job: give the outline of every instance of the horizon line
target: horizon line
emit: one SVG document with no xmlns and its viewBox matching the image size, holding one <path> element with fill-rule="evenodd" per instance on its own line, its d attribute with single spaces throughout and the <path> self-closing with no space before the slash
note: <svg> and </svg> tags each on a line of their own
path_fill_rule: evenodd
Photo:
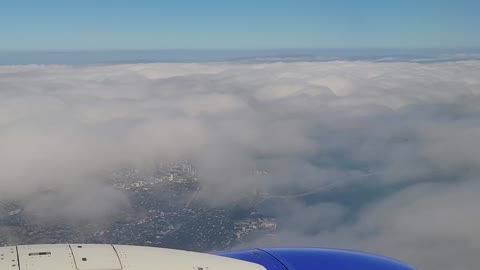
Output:
<svg viewBox="0 0 480 270">
<path fill-rule="evenodd" d="M 175 51 L 182 52 L 180 51 L 191 52 L 263 52 L 286 51 L 311 51 L 334 50 L 370 50 L 405 51 L 424 50 L 429 51 L 456 50 L 466 50 L 470 51 L 475 50 L 480 50 L 480 47 L 302 47 L 297 48 L 291 47 L 293 48 L 144 48 L 146 49 L 138 48 L 123 48 L 101 49 L 22 49 L 0 49 L 0 53 L 21 53 L 25 52 L 30 53 L 59 53 L 82 52 L 164 52 Z"/>
</svg>

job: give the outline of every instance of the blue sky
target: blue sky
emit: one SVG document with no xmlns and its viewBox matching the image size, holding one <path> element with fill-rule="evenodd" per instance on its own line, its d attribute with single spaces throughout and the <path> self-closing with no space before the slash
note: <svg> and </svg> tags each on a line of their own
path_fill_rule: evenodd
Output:
<svg viewBox="0 0 480 270">
<path fill-rule="evenodd" d="M 321 1 L 244 0 L 240 1 L 196 0 L 155 1 L 139 0 L 132 1 L 110 0 L 54 1 L 50 0 L 34 1 L 2 0 L 0 7 L 0 50 L 113 50 L 132 49 L 136 50 L 151 49 L 256 49 L 305 48 L 480 48 L 480 0 L 341 0 Z"/>
</svg>

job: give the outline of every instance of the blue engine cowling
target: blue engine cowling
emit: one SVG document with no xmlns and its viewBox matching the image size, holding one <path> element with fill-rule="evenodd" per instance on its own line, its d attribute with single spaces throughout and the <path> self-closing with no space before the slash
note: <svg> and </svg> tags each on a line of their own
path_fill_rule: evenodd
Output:
<svg viewBox="0 0 480 270">
<path fill-rule="evenodd" d="M 289 249 L 258 249 L 239 251 L 221 252 L 215 253 L 218 255 L 238 259 L 255 263 L 262 265 L 268 270 L 415 270 L 412 267 L 392 259 L 384 257 L 352 251 L 328 249 L 302 248 Z"/>
</svg>

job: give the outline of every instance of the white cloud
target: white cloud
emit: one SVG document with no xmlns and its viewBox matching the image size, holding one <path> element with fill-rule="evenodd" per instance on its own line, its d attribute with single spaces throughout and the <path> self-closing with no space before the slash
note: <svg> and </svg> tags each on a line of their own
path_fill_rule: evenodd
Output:
<svg viewBox="0 0 480 270">
<path fill-rule="evenodd" d="M 259 239 L 256 244 L 302 244 L 364 249 L 400 258 L 428 269 L 471 269 L 475 267 L 478 250 L 480 227 L 475 216 L 476 195 L 480 192 L 477 182 L 480 175 L 480 146 L 477 142 L 480 132 L 480 61 L 430 64 L 404 63 L 336 62 L 252 64 L 145 64 L 102 66 L 1 66 L 0 72 L 0 196 L 12 198 L 28 198 L 40 190 L 58 189 L 64 207 L 50 212 L 59 217 L 73 215 L 83 218 L 96 218 L 126 205 L 125 198 L 103 184 L 110 173 L 126 165 L 149 167 L 156 163 L 187 159 L 197 167 L 202 183 L 219 204 L 235 200 L 257 188 L 267 193 L 304 192 L 335 182 L 336 186 L 321 202 L 283 201 L 275 211 L 286 222 L 275 239 Z M 56 204 L 41 197 L 34 197 L 28 210 L 37 213 Z M 353 202 L 336 196 L 351 195 Z M 106 206 L 90 211 L 93 204 Z M 292 220 L 301 222 L 295 227 Z M 269 173 L 255 174 L 259 170 Z"/>
</svg>

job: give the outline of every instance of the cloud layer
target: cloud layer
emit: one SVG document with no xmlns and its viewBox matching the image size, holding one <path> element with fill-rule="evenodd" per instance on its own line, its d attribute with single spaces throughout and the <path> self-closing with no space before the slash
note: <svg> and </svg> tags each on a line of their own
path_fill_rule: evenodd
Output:
<svg viewBox="0 0 480 270">
<path fill-rule="evenodd" d="M 334 62 L 246 64 L 148 64 L 97 66 L 0 66 L 0 195 L 6 199 L 31 198 L 31 212 L 40 213 L 47 208 L 52 215 L 98 218 L 128 204 L 125 198 L 104 184 L 111 173 L 128 165 L 149 169 L 159 163 L 188 160 L 196 167 L 204 189 L 204 196 L 216 204 L 229 203 L 256 192 L 267 199 L 258 206 L 280 218 L 281 226 L 276 234 L 245 245 L 308 245 L 359 249 L 390 255 L 426 269 L 476 269 L 480 247 L 480 222 L 476 209 L 480 202 L 478 178 L 480 174 L 480 73 L 480 61 L 429 64 L 407 63 Z M 47 201 L 36 195 L 54 189 L 61 192 L 57 201 Z M 55 209 L 59 200 L 65 207 Z M 328 184 L 331 188 L 319 191 Z M 307 194 L 296 197 L 291 194 Z"/>
</svg>

